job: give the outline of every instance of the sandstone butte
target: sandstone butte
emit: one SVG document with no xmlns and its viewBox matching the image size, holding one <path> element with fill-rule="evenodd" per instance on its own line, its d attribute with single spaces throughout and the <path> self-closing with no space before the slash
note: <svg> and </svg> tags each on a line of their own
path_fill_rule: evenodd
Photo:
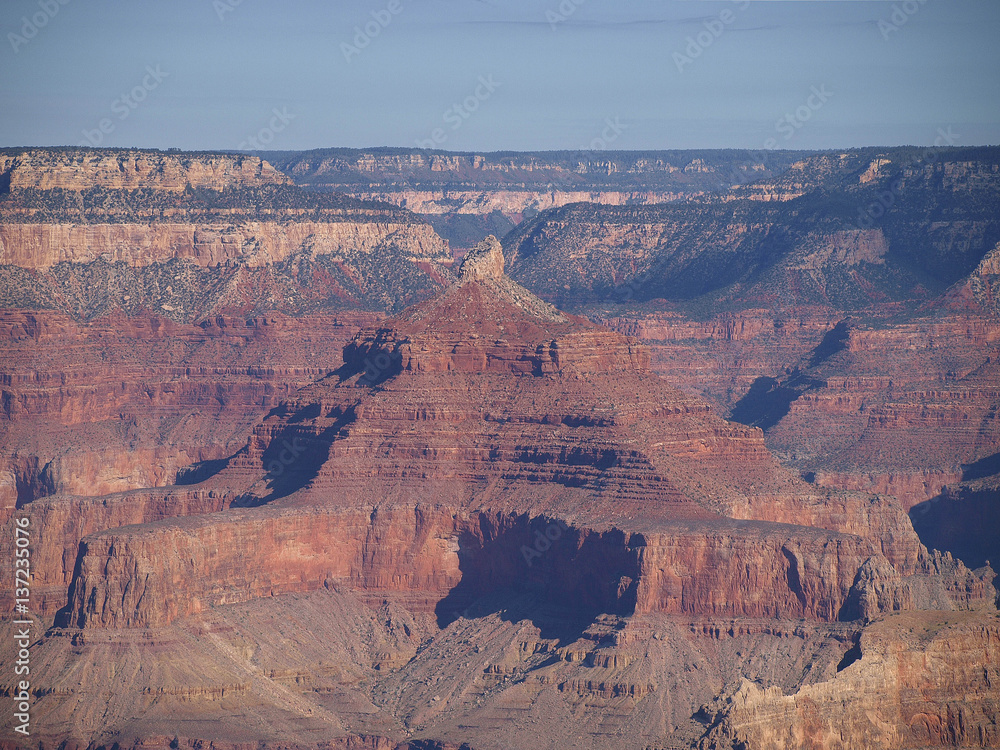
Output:
<svg viewBox="0 0 1000 750">
<path fill-rule="evenodd" d="M 990 568 L 974 571 L 921 545 L 902 507 L 881 497 L 807 484 L 784 469 L 766 448 L 761 430 L 723 421 L 704 400 L 677 390 L 650 371 L 650 351 L 638 341 L 561 312 L 506 277 L 500 244 L 490 237 L 468 254 L 457 280 L 436 296 L 357 334 L 343 349 L 343 366 L 280 400 L 233 456 L 203 466 L 197 483 L 91 497 L 52 494 L 23 507 L 35 531 L 35 583 L 46 632 L 33 646 L 35 744 L 40 747 L 609 748 L 1000 747 L 1000 629 Z"/>
</svg>

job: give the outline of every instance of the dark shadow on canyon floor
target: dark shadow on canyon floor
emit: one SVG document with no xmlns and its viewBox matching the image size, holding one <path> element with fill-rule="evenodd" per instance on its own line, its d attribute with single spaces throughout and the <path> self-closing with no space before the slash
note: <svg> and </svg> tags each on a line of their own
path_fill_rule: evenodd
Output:
<svg viewBox="0 0 1000 750">
<path fill-rule="evenodd" d="M 941 494 L 912 508 L 909 513 L 911 521 L 922 543 L 929 548 L 949 552 L 971 569 L 977 569 L 989 562 L 995 566 L 1000 562 L 1000 481 L 981 484 L 959 485 L 946 488 Z"/>
<path fill-rule="evenodd" d="M 459 538 L 459 564 L 463 579 L 434 608 L 439 627 L 446 627 L 460 617 L 472 619 L 494 613 L 511 622 L 530 620 L 540 631 L 541 637 L 555 639 L 562 645 L 576 641 L 600 614 L 629 615 L 635 611 L 638 583 L 638 548 L 645 540 L 634 541 L 618 530 L 598 533 L 572 528 L 560 522 L 540 517 L 533 519 L 523 516 L 505 519 L 502 526 L 484 515 L 479 519 L 483 537 L 467 533 Z"/>
</svg>

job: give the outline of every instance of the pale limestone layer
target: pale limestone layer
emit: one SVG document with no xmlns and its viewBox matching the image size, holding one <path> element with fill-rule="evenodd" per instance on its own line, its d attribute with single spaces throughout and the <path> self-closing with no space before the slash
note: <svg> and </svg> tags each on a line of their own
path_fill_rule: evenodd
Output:
<svg viewBox="0 0 1000 750">
<path fill-rule="evenodd" d="M 487 214 L 498 211 L 506 215 L 519 215 L 529 209 L 540 211 L 580 202 L 597 203 L 612 205 L 651 205 L 670 202 L 703 194 L 699 192 L 662 191 L 567 190 L 554 186 L 546 190 L 520 190 L 506 189 L 484 190 L 414 190 L 348 191 L 349 195 L 360 200 L 384 201 L 421 214 Z"/>
<path fill-rule="evenodd" d="M 186 259 L 206 267 L 237 261 L 254 268 L 282 260 L 301 251 L 309 251 L 312 255 L 368 253 L 381 245 L 392 244 L 400 248 L 412 260 L 451 261 L 447 246 L 429 225 L 373 222 L 248 222 L 239 224 L 166 222 L 151 224 L 15 224 L 0 224 L 0 262 L 43 271 L 60 262 L 85 263 L 101 259 L 111 262 L 121 261 L 135 267 L 176 259 Z"/>
<path fill-rule="evenodd" d="M 98 187 L 112 189 L 150 189 L 174 191 L 183 191 L 187 186 L 220 190 L 237 185 L 244 187 L 291 184 L 289 179 L 260 158 L 240 155 L 206 154 L 188 155 L 146 151 L 80 150 L 31 150 L 16 154 L 0 155 L 0 175 L 9 173 L 11 191 L 32 188 L 44 190 L 59 189 L 79 191 Z"/>
</svg>

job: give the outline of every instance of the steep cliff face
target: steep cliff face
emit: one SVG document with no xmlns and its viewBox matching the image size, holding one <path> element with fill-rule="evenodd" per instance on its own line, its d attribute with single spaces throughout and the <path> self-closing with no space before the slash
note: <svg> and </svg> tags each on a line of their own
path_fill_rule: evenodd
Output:
<svg viewBox="0 0 1000 750">
<path fill-rule="evenodd" d="M 236 184 L 247 187 L 290 184 L 291 180 L 265 161 L 255 156 L 150 151 L 109 149 L 0 149 L 0 178 L 13 193 L 26 189 L 83 191 L 96 187 L 120 190 L 137 189 L 181 192 L 188 187 L 221 190 Z"/>
<path fill-rule="evenodd" d="M 993 218 L 1000 181 L 1000 161 L 996 149 L 959 149 L 929 157 L 916 149 L 856 151 L 804 158 L 779 176 L 671 206 L 624 208 L 577 205 L 546 212 L 508 235 L 505 250 L 512 275 L 542 296 L 649 344 L 653 369 L 687 391 L 708 398 L 738 421 L 763 428 L 768 446 L 785 462 L 818 486 L 893 496 L 905 510 L 933 499 L 962 477 L 962 467 L 997 454 L 995 262 L 997 226 Z M 791 198 L 762 204 L 755 199 L 765 194 Z"/>
<path fill-rule="evenodd" d="M 371 596 L 403 594 L 411 612 L 435 612 L 440 622 L 449 623 L 472 602 L 499 590 L 534 591 L 548 601 L 585 613 L 643 614 L 648 613 L 725 617 L 785 617 L 829 622 L 914 607 L 910 591 L 891 567 L 885 564 L 878 589 L 860 572 L 879 558 L 864 540 L 765 524 L 701 524 L 690 527 L 664 525 L 658 532 L 628 533 L 575 528 L 548 518 L 460 512 L 449 506 L 330 508 L 318 507 L 212 513 L 210 506 L 193 505 L 182 515 L 209 514 L 139 529 L 110 530 L 86 538 L 81 546 L 64 625 L 91 628 L 157 628 L 221 605 L 336 586 Z M 225 505 L 223 493 L 213 493 L 218 507 Z M 539 538 L 549 541 L 540 552 Z"/>
<path fill-rule="evenodd" d="M 46 270 L 4 267 L 6 292 L 21 308 L 0 317 L 9 367 L 0 373 L 3 517 L 27 516 L 33 530 L 33 612 L 47 629 L 32 645 L 33 709 L 39 743 L 131 747 L 335 747 L 372 749 L 591 747 L 870 747 L 996 746 L 994 573 L 922 548 L 899 499 L 866 494 L 965 478 L 926 511 L 928 518 L 962 504 L 968 517 L 990 518 L 994 327 L 982 314 L 994 273 L 987 257 L 970 265 L 979 271 L 914 317 L 907 309 L 918 295 L 863 285 L 899 267 L 893 227 L 812 227 L 782 263 L 797 278 L 851 278 L 876 305 L 850 317 L 833 304 L 778 306 L 729 290 L 730 308 L 696 316 L 690 301 L 582 307 L 619 333 L 547 304 L 507 276 L 513 257 L 492 240 L 474 248 L 456 274 L 425 245 L 404 211 L 330 198 L 308 202 L 287 185 L 262 185 L 251 196 L 205 187 L 138 202 L 122 187 L 58 198 L 59 226 L 227 226 L 256 248 L 216 264 L 232 243 L 211 239 L 204 254 L 144 264 L 140 256 L 53 265 Z M 894 161 L 823 159 L 758 185 L 758 197 L 785 199 L 846 175 L 867 187 L 893 175 Z M 377 226 L 377 217 L 403 234 L 327 253 L 295 234 L 281 260 L 270 260 L 275 237 L 309 226 Z M 26 186 L 6 204 L 10 226 L 42 222 L 45 192 Z M 952 186 L 990 185 L 990 171 L 974 164 L 927 174 Z M 724 243 L 740 204 L 705 199 L 698 210 L 719 211 L 714 238 Z M 973 258 L 986 229 L 955 222 L 928 235 L 974 238 L 961 255 Z M 652 254 L 684 225 L 637 232 Z M 726 422 L 701 394 L 734 413 L 749 424 Z M 398 311 L 380 324 L 357 306 Z M 690 175 L 713 175 L 716 164 L 690 161 Z M 435 162 L 443 176 L 466 167 L 459 159 Z M 782 440 L 790 473 L 767 449 Z M 615 255 L 595 245 L 577 261 Z M 848 429 L 866 419 L 862 437 L 850 444 Z M 625 302 L 644 297 L 633 276 Z M 915 262 L 934 269 L 932 252 Z"/>
<path fill-rule="evenodd" d="M 216 512 L 228 507 L 236 495 L 235 489 L 216 489 L 173 487 L 168 489 L 147 489 L 118 493 L 102 493 L 100 497 L 79 497 L 56 495 L 34 501 L 20 515 L 29 516 L 34 534 L 31 545 L 33 569 L 31 592 L 33 612 L 45 623 L 53 622 L 58 612 L 67 606 L 67 593 L 80 559 L 81 541 L 87 536 L 111 529 L 138 524 L 148 524 L 162 519 Z M 4 528 L 1 542 L 5 548 L 13 545 L 13 525 L 9 522 L 12 514 L 3 516 Z M 9 608 L 15 606 L 11 589 L 10 593 L 0 594 L 0 602 Z"/>
<path fill-rule="evenodd" d="M 788 308 L 804 304 L 820 304 L 851 311 L 891 301 L 921 301 L 940 293 L 972 271 L 1000 237 L 994 209 L 1000 177 L 1000 159 L 995 149 L 955 150 L 933 163 L 922 160 L 919 151 L 896 149 L 879 154 L 860 151 L 803 159 L 774 180 L 764 180 L 716 195 L 655 207 L 570 206 L 550 211 L 520 225 L 504 241 L 512 276 L 550 301 L 563 305 L 666 299 L 683 300 L 687 309 L 702 313 L 705 306 Z M 790 200 L 756 201 L 756 192 L 783 190 L 799 194 Z M 874 157 L 888 159 L 876 179 L 862 180 Z"/>
<path fill-rule="evenodd" d="M 874 326 L 852 323 L 831 334 L 830 346 L 815 349 L 796 371 L 776 381 L 756 383 L 732 413 L 768 427 L 768 445 L 820 485 L 894 494 L 906 510 L 939 494 L 943 487 L 962 478 L 962 464 L 970 464 L 1000 452 L 1000 425 L 995 417 L 999 398 L 996 364 L 1000 325 L 990 317 L 943 313 L 931 318 L 917 318 L 905 323 Z"/>
<path fill-rule="evenodd" d="M 843 668 L 833 680 L 806 686 L 786 696 L 778 686 L 763 690 L 747 681 L 720 706 L 714 721 L 718 722 L 700 746 L 704 748 L 732 747 L 788 749 L 795 748 L 834 750 L 863 747 L 921 748 L 934 747 L 1000 747 L 1000 702 L 996 687 L 1000 673 L 1000 625 L 994 617 L 986 621 L 958 613 L 909 613 L 890 617 L 865 630 L 856 649 L 856 660 Z"/>
<path fill-rule="evenodd" d="M 193 463 L 223 459 L 238 450 L 258 418 L 302 386 L 336 369 L 344 343 L 375 316 L 360 314 L 293 319 L 275 315 L 251 319 L 216 317 L 193 326 L 152 315 L 130 318 L 118 314 L 85 325 L 55 313 L 7 312 L 0 317 L 6 359 L 0 373 L 0 427 L 4 447 L 0 464 L 0 505 L 6 513 L 37 498 L 58 493 L 92 496 L 175 483 L 179 471 Z"/>
<path fill-rule="evenodd" d="M 331 579 L 369 593 L 406 590 L 430 600 L 483 596 L 502 582 L 534 582 L 566 601 L 591 602 L 596 611 L 763 617 L 792 616 L 831 622 L 851 612 L 847 604 L 864 566 L 880 560 L 887 597 L 868 599 L 894 610 L 913 606 L 901 577 L 917 572 L 918 543 L 902 510 L 851 496 L 821 498 L 808 494 L 808 486 L 783 471 L 764 448 L 761 432 L 724 423 L 703 403 L 673 389 L 648 373 L 648 358 L 638 344 L 550 307 L 506 278 L 500 245 L 490 238 L 466 257 L 458 281 L 436 297 L 357 337 L 345 349 L 344 367 L 279 406 L 255 430 L 247 445 L 207 485 L 249 487 L 237 501 L 242 505 L 270 504 L 258 510 L 214 514 L 138 530 L 111 531 L 85 540 L 73 585 L 70 623 L 90 627 L 150 627 L 196 614 L 208 606 L 285 592 L 315 590 Z M 562 522 L 549 562 L 533 570 L 531 524 Z M 413 558 L 376 554 L 366 541 L 393 538 L 378 549 L 408 549 Z M 178 580 L 200 581 L 208 588 L 173 589 Z M 261 565 L 243 559 L 254 538 Z M 438 520 L 413 532 L 413 516 Z M 344 539 L 336 550 L 322 551 L 323 539 Z M 435 497 L 437 509 L 414 503 L 418 497 Z M 484 527 L 482 514 L 503 514 Z M 721 513 L 757 522 L 735 523 Z M 160 561 L 161 549 L 178 550 Z"/>
<path fill-rule="evenodd" d="M 383 311 L 430 294 L 449 276 L 450 253 L 431 228 L 403 210 L 334 196 L 309 197 L 260 159 L 225 155 L 70 149 L 6 151 L 2 165 L 4 191 L 0 199 L 0 342 L 4 353 L 0 376 L 0 515 L 6 522 L 17 509 L 44 497 L 56 497 L 64 533 L 45 533 L 37 540 L 36 556 L 63 573 L 39 572 L 40 612 L 48 619 L 64 604 L 66 575 L 72 573 L 80 537 L 102 529 L 222 508 L 226 491 L 209 503 L 181 491 L 167 494 L 171 502 L 136 500 L 135 514 L 121 513 L 121 502 L 99 507 L 85 499 L 194 480 L 239 449 L 256 420 L 296 389 L 340 367 L 343 343 L 375 317 L 356 310 L 363 308 Z"/>
<path fill-rule="evenodd" d="M 176 223 L 169 221 L 147 224 L 126 224 L 0 223 L 0 263 L 45 272 L 58 263 L 123 262 L 133 267 L 174 260 L 189 260 L 199 267 L 238 264 L 248 268 L 265 267 L 297 255 L 314 258 L 318 255 L 328 255 L 339 260 L 369 254 L 385 246 L 395 247 L 406 261 L 431 263 L 451 263 L 441 240 L 429 225 L 372 221 L 314 222 L 246 222 L 238 224 L 216 222 Z"/>
<path fill-rule="evenodd" d="M 167 525 L 152 526 L 138 534 L 115 530 L 86 538 L 81 548 L 81 563 L 74 580 L 67 625 L 92 628 L 157 628 L 216 606 L 291 593 L 309 592 L 334 584 L 356 588 L 376 596 L 384 592 L 411 592 L 416 595 L 408 600 L 411 609 L 430 611 L 461 578 L 453 513 L 447 508 L 420 507 L 409 509 L 374 509 L 259 512 L 233 509 L 221 517 L 200 515 Z"/>
<path fill-rule="evenodd" d="M 471 154 L 400 149 L 327 149 L 308 152 L 268 152 L 261 154 L 298 184 L 317 189 L 339 191 L 360 199 L 386 201 L 425 216 L 456 250 L 467 249 L 491 233 L 498 234 L 540 211 L 580 201 L 614 205 L 647 205 L 685 199 L 779 174 L 800 156 L 787 152 L 694 151 L 606 152 L 599 150 L 568 152 Z M 763 193 L 754 196 L 766 200 L 782 198 L 779 194 Z"/>
<path fill-rule="evenodd" d="M 963 466 L 986 460 L 998 452 L 996 371 L 998 323 L 991 315 L 941 306 L 932 315 L 917 314 L 902 322 L 871 317 L 865 322 L 828 308 L 797 308 L 787 311 L 753 309 L 721 314 L 703 321 L 692 321 L 679 313 L 649 313 L 639 316 L 594 317 L 613 329 L 638 337 L 651 348 L 651 367 L 683 389 L 711 400 L 734 419 L 763 428 L 768 448 L 818 486 L 893 496 L 906 511 L 939 496 L 945 487 L 963 480 Z"/>
<path fill-rule="evenodd" d="M 161 308 L 174 318 L 211 314 L 246 305 L 246 298 L 260 297 L 260 286 L 268 286 L 260 303 L 296 309 L 295 287 L 323 284 L 344 305 L 363 308 L 370 301 L 383 310 L 412 296 L 423 298 L 447 278 L 452 257 L 446 243 L 413 213 L 384 204 L 364 203 L 342 195 L 310 193 L 294 187 L 265 162 L 248 157 L 98 150 L 54 150 L 7 155 L 11 188 L 0 195 L 0 269 L 4 282 L 0 303 L 6 308 L 54 308 L 77 315 L 76 300 L 88 297 L 103 301 L 103 309 Z M 100 288 L 109 276 L 125 277 L 132 287 L 120 295 Z M 198 311 L 176 309 L 192 304 L 183 298 L 207 294 L 216 300 L 199 300 Z"/>
<path fill-rule="evenodd" d="M 706 732 L 696 709 L 744 676 L 792 692 L 830 679 L 866 621 L 929 604 L 955 610 L 989 610 L 995 596 L 991 570 L 971 573 L 957 562 L 926 556 L 899 506 L 848 493 L 820 493 L 782 469 L 765 448 L 761 430 L 724 422 L 702 400 L 672 388 L 650 372 L 649 352 L 639 343 L 550 306 L 506 277 L 504 253 L 492 238 L 468 254 L 455 282 L 436 296 L 357 334 L 347 343 L 341 367 L 276 404 L 235 454 L 191 476 L 198 484 L 93 498 L 49 497 L 22 507 L 37 534 L 38 610 L 57 625 L 34 648 L 41 680 L 54 688 L 37 700 L 41 737 L 93 742 L 170 737 L 168 724 L 184 718 L 187 733 L 175 745 L 238 743 L 250 735 L 227 718 L 235 710 L 261 718 L 250 734 L 269 745 L 337 740 L 396 747 L 420 741 L 491 748 L 535 746 L 511 712 L 534 712 L 552 742 L 596 747 L 692 745 Z M 123 674 L 111 705 L 86 687 Z M 239 326 L 219 320 L 219 335 L 246 335 Z M 24 333 L 45 329 L 22 320 Z"/>
<path fill-rule="evenodd" d="M 914 505 L 909 512 L 915 529 L 928 547 L 948 551 L 971 567 L 995 564 L 1000 558 L 1000 478 L 994 470 L 990 475 L 975 472 L 976 463 L 962 468 L 964 481 L 957 481 L 931 496 L 927 501 Z M 995 469 L 997 458 L 995 454 L 981 463 L 990 464 L 989 469 Z"/>
</svg>

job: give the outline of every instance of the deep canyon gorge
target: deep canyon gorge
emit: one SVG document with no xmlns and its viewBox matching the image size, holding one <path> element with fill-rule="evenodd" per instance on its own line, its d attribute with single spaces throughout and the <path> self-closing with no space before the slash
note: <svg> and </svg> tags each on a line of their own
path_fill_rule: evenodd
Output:
<svg viewBox="0 0 1000 750">
<path fill-rule="evenodd" d="M 0 551 L 13 556 L 18 518 L 31 527 L 33 746 L 40 748 L 311 748 L 435 750 L 533 748 L 881 748 L 1000 747 L 1000 624 L 995 573 L 1000 537 L 1000 148 L 853 149 L 837 152 L 444 153 L 402 149 L 237 153 L 25 148 L 0 150 Z M 13 570 L 0 572 L 0 612 L 13 612 Z M 14 663 L 13 621 L 3 620 L 3 663 Z M 4 714 L 0 746 L 19 747 Z M 14 696 L 12 676 L 4 673 L 0 694 Z"/>
</svg>

